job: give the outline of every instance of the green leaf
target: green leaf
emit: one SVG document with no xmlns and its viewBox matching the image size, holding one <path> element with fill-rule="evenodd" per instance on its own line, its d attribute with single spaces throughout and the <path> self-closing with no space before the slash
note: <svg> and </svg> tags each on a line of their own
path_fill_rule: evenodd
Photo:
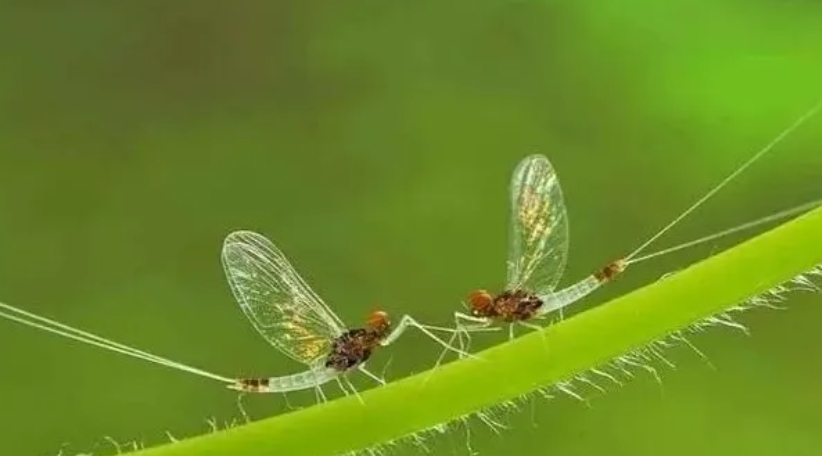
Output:
<svg viewBox="0 0 822 456">
<path fill-rule="evenodd" d="M 739 304 L 822 264 L 822 207 L 735 247 L 698 263 L 674 275 L 549 327 L 541 332 L 534 332 L 478 353 L 482 360 L 466 359 L 442 366 L 431 376 L 425 372 L 361 393 L 364 405 L 352 396 L 241 426 L 137 452 L 139 456 L 259 456 L 282 455 L 331 456 L 371 447 L 427 429 L 570 378 Z"/>
</svg>

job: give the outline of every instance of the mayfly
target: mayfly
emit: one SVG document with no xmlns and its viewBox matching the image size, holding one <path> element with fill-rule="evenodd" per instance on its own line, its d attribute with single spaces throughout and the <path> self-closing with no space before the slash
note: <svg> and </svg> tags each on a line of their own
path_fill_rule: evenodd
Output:
<svg viewBox="0 0 822 456">
<path fill-rule="evenodd" d="M 153 354 L 94 334 L 14 306 L 0 302 L 0 317 L 67 338 L 168 367 L 215 380 L 236 391 L 261 393 L 284 392 L 313 388 L 324 398 L 320 386 L 348 371 L 355 368 L 383 384 L 382 379 L 365 369 L 365 363 L 374 348 L 391 344 L 409 327 L 417 328 L 447 349 L 453 349 L 462 356 L 471 356 L 449 345 L 433 334 L 431 330 L 454 333 L 454 329 L 422 325 L 408 315 L 403 316 L 393 329 L 386 312 L 378 311 L 371 314 L 364 328 L 347 329 L 342 322 L 305 283 L 288 262 L 283 254 L 265 237 L 249 231 L 238 231 L 228 235 L 223 243 L 222 260 L 231 289 L 241 308 L 255 327 L 271 344 L 290 357 L 310 367 L 307 371 L 279 377 L 238 379 L 216 374 Z"/>
<path fill-rule="evenodd" d="M 555 290 L 565 267 L 569 245 L 568 218 L 557 174 L 548 159 L 541 155 L 528 156 L 515 168 L 510 185 L 512 210 L 509 230 L 510 242 L 507 261 L 507 282 L 502 292 L 494 294 L 482 289 L 471 292 L 467 298 L 468 313 L 454 312 L 455 322 L 457 330 L 485 328 L 497 323 L 508 324 L 509 338 L 513 338 L 515 324 L 539 330 L 541 326 L 531 323 L 580 300 L 620 274 L 630 265 L 685 246 L 639 257 L 640 253 L 652 243 L 702 204 L 748 167 L 768 152 L 779 142 L 817 112 L 822 107 L 821 103 L 813 107 L 705 195 L 626 257 L 613 261 L 577 283 L 559 290 Z M 723 235 L 752 225 L 748 224 L 726 231 Z M 697 242 L 703 242 L 718 237 L 714 234 Z M 451 338 L 462 337 L 463 332 L 458 332 Z M 816 203 L 802 206 L 806 209 Z"/>
<path fill-rule="evenodd" d="M 319 386 L 353 369 L 357 369 L 380 383 L 384 381 L 366 369 L 365 365 L 375 348 L 392 344 L 410 327 L 414 327 L 447 349 L 465 355 L 463 351 L 453 348 L 430 331 L 435 330 L 455 332 L 454 329 L 423 325 L 408 315 L 403 315 L 393 329 L 387 314 L 378 310 L 371 314 L 364 327 L 348 329 L 340 319 L 305 282 L 294 269 L 281 251 L 262 235 L 249 231 L 237 231 L 228 235 L 224 243 L 222 258 L 226 274 L 235 298 L 255 328 L 266 340 L 283 353 L 308 367 L 306 371 L 291 375 L 278 377 L 240 379 L 228 387 L 241 391 L 262 393 L 279 392 L 316 388 L 321 396 Z"/>
</svg>

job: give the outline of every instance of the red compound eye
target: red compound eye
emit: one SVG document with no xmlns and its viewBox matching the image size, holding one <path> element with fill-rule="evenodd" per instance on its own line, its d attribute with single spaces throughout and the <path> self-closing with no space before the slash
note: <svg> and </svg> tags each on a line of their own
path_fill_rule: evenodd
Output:
<svg viewBox="0 0 822 456">
<path fill-rule="evenodd" d="M 371 313 L 368 318 L 366 323 L 369 327 L 374 328 L 378 328 L 386 326 L 389 324 L 388 315 L 387 313 L 383 311 L 378 310 Z"/>
<path fill-rule="evenodd" d="M 476 314 L 484 314 L 489 310 L 493 302 L 493 296 L 484 290 L 477 290 L 470 293 L 468 297 L 468 302 L 472 312 Z"/>
</svg>

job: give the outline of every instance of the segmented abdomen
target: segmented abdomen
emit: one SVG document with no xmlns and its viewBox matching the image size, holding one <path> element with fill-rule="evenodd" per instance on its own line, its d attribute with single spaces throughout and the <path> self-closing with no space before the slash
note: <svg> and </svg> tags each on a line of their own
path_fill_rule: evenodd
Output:
<svg viewBox="0 0 822 456">
<path fill-rule="evenodd" d="M 321 368 L 302 372 L 285 376 L 262 378 L 242 379 L 238 380 L 238 389 L 249 392 L 262 393 L 268 393 L 287 392 L 314 388 L 334 379 L 339 373 L 337 370 Z"/>
<path fill-rule="evenodd" d="M 603 282 L 593 275 L 575 284 L 550 294 L 538 296 L 543 301 L 543 305 L 538 309 L 537 314 L 542 315 L 558 310 L 581 299 L 598 288 Z"/>
</svg>

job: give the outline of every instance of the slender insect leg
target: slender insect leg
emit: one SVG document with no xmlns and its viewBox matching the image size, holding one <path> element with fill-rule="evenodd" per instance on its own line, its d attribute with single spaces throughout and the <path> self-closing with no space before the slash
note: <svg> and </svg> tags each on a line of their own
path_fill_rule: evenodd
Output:
<svg viewBox="0 0 822 456">
<path fill-rule="evenodd" d="M 381 373 L 380 378 L 385 379 L 387 374 L 387 372 L 393 360 L 393 355 L 390 355 L 386 361 L 384 365 Z M 364 364 L 363 362 L 363 368 L 364 366 L 365 362 Z"/>
<path fill-rule="evenodd" d="M 457 336 L 459 337 L 460 346 L 463 350 L 468 348 L 463 345 L 462 339 L 464 336 L 467 340 L 467 344 L 470 346 L 471 340 L 469 330 L 476 328 L 488 327 L 488 322 L 483 318 L 474 317 L 458 311 L 453 314 L 454 316 L 455 328 Z"/>
<path fill-rule="evenodd" d="M 448 349 L 443 349 L 431 370 L 430 374 L 426 378 L 424 383 L 427 382 L 431 375 L 436 371 L 443 360 L 445 356 L 449 351 Z M 460 333 L 456 332 L 452 334 L 452 335 L 447 342 L 449 345 L 453 343 L 455 339 L 457 339 Z M 464 350 L 465 348 L 463 343 L 461 337 L 459 339 L 460 349 Z"/>
<path fill-rule="evenodd" d="M 470 337 L 469 332 L 485 329 L 491 331 L 495 331 L 499 328 L 489 328 L 493 321 L 484 317 L 477 317 L 457 311 L 454 314 L 456 330 L 468 337 Z"/>
<path fill-rule="evenodd" d="M 317 402 L 327 402 L 327 399 L 320 385 L 316 385 L 314 389 L 315 389 L 315 395 L 317 399 Z"/>
<path fill-rule="evenodd" d="M 521 321 L 517 323 L 521 324 L 520 325 L 538 332 L 540 335 L 544 346 L 547 351 L 548 347 L 545 330 L 545 328 L 539 325 L 538 325 L 524 321 Z"/>
<path fill-rule="evenodd" d="M 445 356 L 449 351 L 448 349 L 443 349 L 431 370 L 432 374 L 439 366 L 443 360 Z M 452 344 L 457 337 L 459 333 L 454 333 L 448 341 L 448 345 Z M 461 340 L 459 341 L 460 349 L 464 349 L 464 347 Z"/>
<path fill-rule="evenodd" d="M 488 328 L 494 322 L 489 319 L 468 315 L 457 311 L 454 313 L 456 330 L 448 341 L 449 346 L 453 342 L 455 338 L 459 337 L 460 351 L 464 351 L 466 348 L 462 341 L 462 335 L 464 334 L 470 344 L 470 331 L 496 331 L 500 328 Z M 441 353 L 431 371 L 429 375 L 425 380 L 426 383 L 431 375 L 438 369 L 449 349 L 445 348 Z M 465 356 L 458 352 L 461 359 Z M 463 321 L 468 323 L 463 323 Z"/>
<path fill-rule="evenodd" d="M 386 346 L 396 341 L 404 332 L 409 326 L 416 328 L 445 348 L 472 358 L 478 359 L 477 357 L 452 346 L 435 335 L 426 326 L 421 324 L 408 315 L 404 315 L 397 326 L 381 343 L 381 345 Z"/>
<path fill-rule="evenodd" d="M 459 342 L 462 343 L 462 337 L 464 336 L 470 338 L 469 332 L 480 331 L 497 331 L 499 328 L 488 328 L 488 324 L 485 324 L 485 319 L 474 317 L 456 312 L 454 314 L 459 314 L 470 319 L 467 321 L 474 323 L 483 323 L 478 325 L 473 324 L 467 325 L 460 325 L 457 319 L 457 326 L 453 328 L 425 325 L 419 325 L 430 331 L 439 331 L 451 333 L 452 337 L 446 342 L 450 345 L 454 341 L 455 336 L 459 338 Z M 460 344 L 460 350 L 465 351 L 464 347 Z"/>
<path fill-rule="evenodd" d="M 478 320 L 470 320 L 470 324 L 466 325 L 457 324 L 454 328 L 444 328 L 428 327 L 428 329 L 434 329 L 448 332 L 452 334 L 451 338 L 447 341 L 450 346 L 456 337 L 459 346 L 459 350 L 463 352 L 468 353 L 471 341 L 471 332 L 486 331 L 498 331 L 500 328 L 492 327 L 488 327 L 484 320 L 480 319 Z M 460 358 L 465 357 L 465 353 L 461 353 Z"/>
<path fill-rule="evenodd" d="M 287 395 L 286 392 L 282 392 L 282 395 L 284 400 L 286 404 L 286 407 L 290 410 L 294 410 L 293 406 L 291 405 Z"/>
<path fill-rule="evenodd" d="M 481 317 L 476 317 L 456 311 L 458 312 L 454 312 L 456 333 L 458 337 L 461 350 L 467 352 L 471 344 L 471 332 L 488 331 L 497 331 L 501 328 L 495 327 L 489 327 L 494 321 Z M 440 356 L 438 363 L 440 363 L 446 352 L 444 351 Z M 460 359 L 464 357 L 462 354 L 458 354 Z M 467 342 L 463 342 L 463 336 Z"/>
<path fill-rule="evenodd" d="M 348 385 L 351 389 L 361 404 L 365 405 L 364 401 L 358 392 L 356 388 L 346 375 L 342 375 L 343 379 Z"/>
<path fill-rule="evenodd" d="M 471 332 L 486 331 L 496 331 L 500 329 L 496 327 L 491 328 L 492 320 L 482 317 L 477 317 L 459 312 L 455 312 L 454 315 L 455 319 L 455 323 L 460 339 L 461 348 L 463 348 L 462 341 L 462 337 L 465 337 L 467 341 L 467 346 L 463 349 L 467 351 L 467 350 L 471 342 Z"/>
<path fill-rule="evenodd" d="M 433 331 L 440 331 L 449 333 L 453 333 L 457 332 L 457 328 L 452 328 L 446 327 L 427 325 L 422 325 L 427 329 Z"/>
<path fill-rule="evenodd" d="M 361 364 L 356 368 L 359 370 L 367 376 L 379 383 L 381 385 L 385 385 L 386 383 L 384 379 L 371 372 L 365 368 L 365 363 Z"/>
<path fill-rule="evenodd" d="M 527 322 L 528 321 L 519 321 L 518 324 L 522 326 L 533 330 L 542 332 L 545 328 L 539 325 Z"/>
<path fill-rule="evenodd" d="M 455 324 L 455 328 L 451 331 L 451 335 L 447 342 L 448 346 L 452 346 L 456 339 L 459 349 L 459 350 L 467 352 L 467 346 L 470 346 L 470 336 L 464 327 L 460 326 L 459 324 Z M 441 361 L 447 352 L 451 351 L 447 348 L 445 348 L 440 355 L 437 361 L 437 366 Z M 467 345 L 463 338 L 464 336 L 467 341 Z M 464 356 L 460 355 L 458 356 L 461 358 Z"/>
<path fill-rule="evenodd" d="M 454 314 L 456 324 L 461 326 L 465 326 L 460 323 L 461 320 L 469 323 L 468 326 L 472 328 L 477 327 L 488 327 L 493 321 L 489 319 L 484 317 L 477 317 L 457 311 Z"/>
<path fill-rule="evenodd" d="M 345 396 L 348 396 L 349 394 L 348 390 L 345 387 L 342 381 L 341 376 L 337 376 L 335 379 L 338 386 Z"/>
</svg>

